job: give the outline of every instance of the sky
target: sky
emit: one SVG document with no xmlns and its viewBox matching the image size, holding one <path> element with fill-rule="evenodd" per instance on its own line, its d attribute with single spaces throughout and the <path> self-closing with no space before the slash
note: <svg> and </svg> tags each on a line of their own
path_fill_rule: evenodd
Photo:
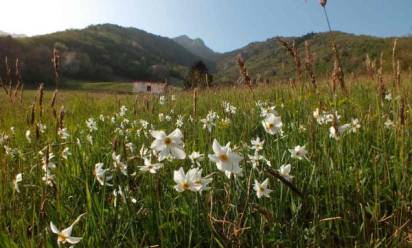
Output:
<svg viewBox="0 0 412 248">
<path fill-rule="evenodd" d="M 0 18 L 0 30 L 10 33 L 33 35 L 44 34 L 71 28 L 83 28 L 93 24 L 111 23 L 129 27 L 135 27 L 161 36 L 174 37 L 185 34 L 193 38 L 202 38 L 209 47 L 218 52 L 230 51 L 244 46 L 251 42 L 264 40 L 276 36 L 297 36 L 312 32 L 327 31 L 327 25 L 318 0 L 0 0 L 1 11 Z M 337 30 L 357 34 L 365 34 L 384 37 L 412 35 L 412 0 L 328 0 L 327 9 L 333 30 Z"/>
</svg>

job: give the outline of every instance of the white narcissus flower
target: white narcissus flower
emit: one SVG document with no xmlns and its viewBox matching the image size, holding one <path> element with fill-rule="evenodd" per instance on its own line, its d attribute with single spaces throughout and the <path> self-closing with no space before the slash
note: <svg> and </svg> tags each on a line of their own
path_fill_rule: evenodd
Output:
<svg viewBox="0 0 412 248">
<path fill-rule="evenodd" d="M 219 117 L 215 111 L 210 110 L 207 115 L 206 118 L 200 120 L 203 124 L 203 129 L 207 129 L 209 133 L 210 132 L 212 131 L 212 128 L 216 126 L 216 122 L 219 118 Z"/>
<path fill-rule="evenodd" d="M 313 111 L 313 116 L 315 119 L 319 119 L 320 117 L 320 113 L 319 108 L 316 108 L 314 112 Z"/>
<path fill-rule="evenodd" d="M 136 148 L 134 144 L 131 142 L 129 142 L 125 144 L 126 148 L 129 149 L 130 153 L 133 154 L 134 154 Z"/>
<path fill-rule="evenodd" d="M 301 160 L 305 158 L 306 158 L 307 153 L 307 149 L 306 151 L 305 146 L 301 146 L 299 145 L 292 149 L 289 149 L 289 151 L 291 154 L 291 158 L 295 158 Z"/>
<path fill-rule="evenodd" d="M 27 143 L 31 143 L 31 131 L 29 130 L 27 130 L 25 134 L 26 140 L 29 142 Z"/>
<path fill-rule="evenodd" d="M 388 119 L 387 119 L 384 124 L 385 126 L 385 128 L 389 129 L 394 127 L 395 125 L 395 124 L 392 120 Z"/>
<path fill-rule="evenodd" d="M 196 151 L 194 151 L 188 156 L 192 163 L 198 165 L 196 166 L 200 166 L 200 162 L 203 161 L 204 155 Z"/>
<path fill-rule="evenodd" d="M 266 179 L 261 183 L 256 180 L 253 187 L 256 192 L 257 197 L 260 198 L 263 196 L 266 197 L 270 197 L 270 195 L 269 194 L 273 191 L 269 189 L 268 188 L 269 179 Z"/>
<path fill-rule="evenodd" d="M 332 125 L 329 129 L 329 137 L 335 139 L 335 140 L 339 140 L 338 132 L 337 132 L 335 127 L 333 126 Z"/>
<path fill-rule="evenodd" d="M 176 121 L 176 127 L 179 128 L 183 127 L 184 124 L 183 117 L 182 115 L 179 115 Z"/>
<path fill-rule="evenodd" d="M 165 96 L 161 95 L 163 96 L 160 96 L 159 100 L 159 104 L 162 105 L 164 105 L 166 98 L 165 100 Z"/>
<path fill-rule="evenodd" d="M 44 171 L 44 175 L 42 178 L 42 179 L 47 185 L 52 186 L 54 185 L 55 181 L 55 175 L 53 175 L 52 170 L 54 170 L 56 168 L 56 164 L 55 164 L 51 161 L 54 157 L 54 154 L 52 153 L 44 154 L 41 150 L 39 153 L 42 157 L 42 170 Z"/>
<path fill-rule="evenodd" d="M 119 195 L 123 203 L 126 203 L 126 197 L 120 185 L 118 188 L 118 190 L 114 189 L 113 192 L 114 199 L 113 203 L 114 207 L 117 207 L 117 201 Z"/>
<path fill-rule="evenodd" d="M 87 135 L 86 138 L 90 145 L 93 145 L 93 137 L 91 135 Z"/>
<path fill-rule="evenodd" d="M 51 187 L 53 187 L 55 183 L 55 174 L 54 176 L 50 170 L 46 170 L 44 173 L 44 177 L 43 175 L 42 180 L 43 181 L 48 185 Z"/>
<path fill-rule="evenodd" d="M 280 116 L 277 116 L 273 114 L 268 114 L 262 122 L 262 124 L 266 132 L 272 135 L 278 134 L 282 134 L 282 128 L 283 124 Z"/>
<path fill-rule="evenodd" d="M 68 157 L 72 155 L 69 149 L 69 147 L 65 147 L 61 153 L 62 158 L 66 160 L 68 159 Z"/>
<path fill-rule="evenodd" d="M 168 135 L 163 131 L 150 131 L 151 135 L 155 138 L 151 145 L 151 149 L 155 150 L 158 154 L 159 158 L 159 162 L 171 156 L 177 159 L 183 159 L 187 156 L 183 149 L 183 134 L 178 128 Z"/>
<path fill-rule="evenodd" d="M 266 118 L 271 115 L 273 115 L 278 116 L 278 112 L 276 111 L 275 106 L 265 107 L 266 106 L 261 106 L 260 108 L 261 112 L 260 116 Z"/>
<path fill-rule="evenodd" d="M 149 125 L 149 121 L 148 123 L 146 120 L 140 119 L 139 122 L 143 129 L 147 129 Z"/>
<path fill-rule="evenodd" d="M 157 171 L 163 167 L 163 164 L 161 163 L 152 163 L 150 158 L 144 158 L 144 166 L 139 166 L 140 170 L 140 171 L 145 172 L 149 172 L 153 174 L 157 173 Z"/>
<path fill-rule="evenodd" d="M 102 163 L 97 163 L 96 165 L 95 163 L 95 168 L 93 172 L 94 176 L 101 186 L 107 185 L 108 186 L 112 186 L 112 184 L 108 183 L 112 178 L 112 176 L 110 176 L 106 175 L 109 170 L 110 169 L 103 169 L 104 164 Z"/>
<path fill-rule="evenodd" d="M 257 152 L 256 152 L 252 155 L 248 155 L 249 158 L 253 168 L 256 169 L 260 165 L 259 161 L 263 161 L 265 160 L 264 156 L 261 155 Z"/>
<path fill-rule="evenodd" d="M 90 119 L 86 120 L 86 124 L 89 129 L 90 133 L 91 132 L 98 130 L 97 127 L 97 125 L 94 119 L 92 118 L 88 118 Z"/>
<path fill-rule="evenodd" d="M 141 158 L 144 159 L 146 157 L 150 156 L 150 150 L 146 148 L 144 144 L 141 146 L 141 148 L 139 152 Z"/>
<path fill-rule="evenodd" d="M 210 178 L 203 178 L 201 175 L 202 170 L 197 168 L 190 169 L 185 175 L 185 173 L 182 167 L 180 167 L 179 170 L 174 171 L 174 176 L 173 178 L 176 184 L 174 187 L 176 191 L 181 192 L 188 190 L 196 192 L 201 192 L 206 189 L 207 189 L 207 185 L 213 180 Z"/>
<path fill-rule="evenodd" d="M 229 102 L 224 101 L 223 100 L 222 105 L 224 109 L 224 112 L 230 114 L 236 114 L 237 108 L 229 103 Z"/>
<path fill-rule="evenodd" d="M 1 134 L 0 135 L 0 145 L 2 145 L 7 141 L 9 140 L 9 136 L 3 133 Z"/>
<path fill-rule="evenodd" d="M 264 140 L 260 140 L 260 137 L 255 137 L 257 138 L 253 140 L 252 138 L 251 142 L 252 146 L 250 147 L 251 149 L 256 151 L 257 152 L 258 152 L 262 150 L 263 150 L 265 141 Z"/>
<path fill-rule="evenodd" d="M 348 124 L 345 124 L 341 126 L 338 127 L 338 131 L 340 135 L 341 133 L 341 135 L 345 133 L 350 127 L 351 129 L 351 124 L 347 123 Z"/>
<path fill-rule="evenodd" d="M 351 124 L 351 132 L 353 133 L 357 133 L 357 132 L 361 127 L 360 123 L 359 125 L 359 120 L 357 119 L 352 119 Z"/>
<path fill-rule="evenodd" d="M 228 127 L 230 126 L 232 122 L 230 118 L 226 117 L 226 118 L 221 119 L 221 123 L 223 127 Z"/>
<path fill-rule="evenodd" d="M 290 181 L 294 178 L 292 177 L 294 176 L 290 175 L 291 168 L 291 164 L 285 164 L 287 165 L 282 165 L 279 169 L 278 171 L 280 175 L 284 177 L 286 180 Z"/>
<path fill-rule="evenodd" d="M 68 227 L 60 231 L 53 223 L 54 222 L 50 222 L 50 227 L 52 232 L 58 235 L 57 239 L 57 243 L 60 248 L 61 243 L 62 244 L 69 243 L 69 244 L 74 245 L 80 242 L 82 238 L 83 237 L 72 237 L 72 232 L 73 226 L 79 222 L 80 220 L 86 213 L 85 213 L 83 214 L 82 214 Z"/>
<path fill-rule="evenodd" d="M 45 133 L 45 132 L 47 128 L 47 126 L 42 124 L 42 123 L 39 122 L 37 125 L 40 132 L 41 133 Z"/>
<path fill-rule="evenodd" d="M 119 116 L 123 117 L 124 116 L 125 116 L 127 111 L 128 111 L 127 107 L 123 105 L 124 106 L 121 106 L 119 114 Z"/>
<path fill-rule="evenodd" d="M 112 154 L 113 164 L 114 168 L 118 170 L 123 174 L 127 176 L 127 164 L 121 161 L 121 155 L 119 154 L 117 155 L 114 151 Z"/>
<path fill-rule="evenodd" d="M 385 100 L 390 101 L 392 100 L 392 96 L 390 92 L 387 92 L 385 95 Z"/>
<path fill-rule="evenodd" d="M 230 177 L 232 173 L 236 175 L 237 175 L 241 174 L 242 170 L 239 165 L 240 162 L 243 158 L 239 155 L 233 152 L 232 151 L 230 147 L 230 142 L 225 145 L 227 146 L 222 147 L 215 138 L 212 146 L 214 153 L 215 154 L 209 154 L 208 156 L 211 161 L 215 162 L 217 167 L 219 171 L 225 172 L 226 176 Z"/>
<path fill-rule="evenodd" d="M 70 136 L 66 128 L 59 128 L 58 130 L 58 134 L 61 139 L 66 140 L 70 137 Z"/>
<path fill-rule="evenodd" d="M 19 184 L 21 181 L 22 183 L 22 173 L 18 173 L 15 177 L 14 181 L 13 179 L 14 188 L 16 192 L 20 193 Z"/>
</svg>

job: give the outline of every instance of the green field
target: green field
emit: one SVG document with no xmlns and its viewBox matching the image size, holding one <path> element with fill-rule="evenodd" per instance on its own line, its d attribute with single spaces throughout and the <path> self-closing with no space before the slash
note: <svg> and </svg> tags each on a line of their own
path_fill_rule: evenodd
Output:
<svg viewBox="0 0 412 248">
<path fill-rule="evenodd" d="M 82 214 L 73 227 L 72 237 L 82 237 L 77 247 L 409 247 L 412 241 L 412 126 L 410 94 L 412 87 L 411 76 L 404 76 L 400 88 L 388 83 L 384 97 L 380 94 L 375 83 L 364 79 L 352 80 L 348 86 L 349 91 L 346 95 L 339 91 L 334 96 L 324 81 L 316 92 L 310 86 L 264 85 L 253 88 L 229 87 L 198 91 L 195 99 L 192 91 L 168 93 L 163 103 L 158 96 L 142 95 L 122 95 L 81 91 L 100 89 L 111 91 L 115 85 L 110 83 L 93 83 L 82 85 L 79 91 L 59 91 L 55 105 L 51 107 L 52 92 L 45 92 L 43 102 L 37 91 L 26 91 L 22 100 L 13 102 L 1 91 L 0 98 L 0 247 L 57 247 L 58 236 L 62 246 L 69 247 L 71 240 L 65 233 L 55 234 L 50 221 L 60 230 L 69 226 Z M 202 174 L 185 178 L 173 177 L 182 166 L 185 173 L 192 168 L 202 168 Z M 179 127 L 183 136 L 181 144 L 179 135 L 166 138 L 153 130 L 164 130 L 167 135 Z M 151 167 L 153 174 L 144 170 L 144 159 L 163 164 L 161 168 Z M 218 153 L 211 147 L 215 139 L 223 146 L 230 142 L 231 151 L 224 148 Z M 263 147 L 253 149 L 251 142 L 258 137 L 264 141 Z M 188 159 L 194 150 L 204 155 L 201 161 Z M 239 166 L 243 173 L 237 175 L 235 154 L 242 157 Z M 308 154 L 290 152 L 297 146 L 303 146 Z M 286 171 L 278 172 L 281 165 L 291 165 L 290 175 Z M 159 162 L 169 147 L 173 155 Z M 278 121 L 271 124 L 269 117 L 281 117 L 282 127 Z M 97 163 L 102 163 L 104 171 L 94 171 Z M 181 155 L 176 149 L 186 152 L 185 159 L 175 159 Z M 269 180 L 268 189 L 259 184 L 265 180 Z M 164 139 L 152 147 L 155 137 Z M 226 177 L 225 172 L 232 171 L 237 176 Z M 214 162 L 214 158 L 222 162 L 220 167 Z M 120 84 L 123 91 L 129 84 Z M 210 126 L 210 131 L 204 127 L 204 122 Z M 22 172 L 21 181 L 15 179 Z"/>
<path fill-rule="evenodd" d="M 69 82 L 65 82 L 62 86 L 64 89 L 69 90 L 87 91 L 96 92 L 118 93 L 128 93 L 132 92 L 133 88 L 133 83 L 131 82 L 93 82 L 71 81 L 67 81 Z"/>
</svg>

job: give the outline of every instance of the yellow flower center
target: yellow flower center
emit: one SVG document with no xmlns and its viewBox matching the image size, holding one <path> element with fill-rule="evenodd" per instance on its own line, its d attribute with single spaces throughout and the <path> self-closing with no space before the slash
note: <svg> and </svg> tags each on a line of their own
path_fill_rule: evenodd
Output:
<svg viewBox="0 0 412 248">
<path fill-rule="evenodd" d="M 58 235 L 58 242 L 65 243 L 67 238 L 64 234 L 63 236 L 63 233 L 60 232 Z"/>
<path fill-rule="evenodd" d="M 172 142 L 171 138 L 167 137 L 166 137 L 164 141 L 164 142 L 166 145 L 170 145 Z"/>
<path fill-rule="evenodd" d="M 266 190 L 261 186 L 260 185 L 259 190 L 260 192 L 264 192 Z"/>
<path fill-rule="evenodd" d="M 185 181 L 181 183 L 181 187 L 185 190 L 189 190 L 190 186 L 186 181 Z"/>
<path fill-rule="evenodd" d="M 268 123 L 267 126 L 268 129 L 272 129 L 274 126 L 274 124 L 272 123 Z"/>
<path fill-rule="evenodd" d="M 224 162 L 228 161 L 229 159 L 227 155 L 225 154 L 220 154 L 219 157 L 220 160 Z"/>
</svg>

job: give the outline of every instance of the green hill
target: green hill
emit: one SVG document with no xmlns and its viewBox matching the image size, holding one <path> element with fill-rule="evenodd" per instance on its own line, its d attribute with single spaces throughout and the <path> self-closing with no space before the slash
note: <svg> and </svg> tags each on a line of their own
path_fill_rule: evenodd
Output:
<svg viewBox="0 0 412 248">
<path fill-rule="evenodd" d="M 204 61 L 209 62 L 216 63 L 219 59 L 221 54 L 215 52 L 207 46 L 206 45 L 203 40 L 199 38 L 193 39 L 192 39 L 186 35 L 182 35 L 182 36 L 175 37 L 174 40 L 175 41 L 182 46 L 192 53 L 202 58 Z"/>
<path fill-rule="evenodd" d="M 17 56 L 22 62 L 23 77 L 27 82 L 52 81 L 52 67 L 50 61 L 54 47 L 58 48 L 61 53 L 61 73 L 64 78 L 80 80 L 105 81 L 143 79 L 162 80 L 168 77 L 181 78 L 185 75 L 188 67 L 201 58 L 191 53 L 171 39 L 151 34 L 135 28 L 126 28 L 109 24 L 91 26 L 81 30 L 71 30 L 27 38 L 16 38 L 6 37 L 0 38 L 0 58 L 9 57 L 9 61 L 13 61 Z"/>
<path fill-rule="evenodd" d="M 207 47 L 201 39 L 191 39 L 186 36 L 180 36 L 172 39 L 156 35 L 134 28 L 127 28 L 110 24 L 90 26 L 80 30 L 69 30 L 40 36 L 15 38 L 10 36 L 0 37 L 0 59 L 4 60 L 7 55 L 12 66 L 16 58 L 20 58 L 23 79 L 26 85 L 53 82 L 53 75 L 51 61 L 52 53 L 55 46 L 61 53 L 61 77 L 67 81 L 121 81 L 125 82 L 135 80 L 162 80 L 167 79 L 171 82 L 178 82 L 184 80 L 191 65 L 200 60 L 204 61 L 211 71 L 215 73 L 214 78 L 215 83 L 234 82 L 239 78 L 239 69 L 234 58 L 240 53 L 246 60 L 246 64 L 250 74 L 254 79 L 287 80 L 295 75 L 293 60 L 284 48 L 279 45 L 277 37 L 261 42 L 255 42 L 231 52 L 220 54 Z M 332 39 L 335 39 L 342 57 L 343 66 L 346 73 L 365 73 L 365 58 L 367 53 L 372 59 L 378 59 L 383 51 L 385 63 L 385 70 L 390 71 L 393 42 L 394 38 L 380 38 L 368 36 L 361 36 L 338 32 L 331 33 L 312 33 L 299 37 L 287 37 L 286 40 L 295 40 L 302 59 L 304 54 L 304 42 L 309 41 L 315 60 L 315 66 L 317 77 L 326 77 L 330 75 L 333 65 L 333 55 L 331 47 Z M 400 37 L 398 44 L 398 55 L 403 70 L 409 70 L 412 63 L 412 37 Z M 0 64 L 0 76 L 5 75 L 4 63 Z"/>
<path fill-rule="evenodd" d="M 331 47 L 332 39 L 336 40 L 343 63 L 343 67 L 346 73 L 365 73 L 365 62 L 366 54 L 369 54 L 370 58 L 379 60 L 381 52 L 383 52 L 386 70 L 391 70 L 391 63 L 393 42 L 394 38 L 380 38 L 368 36 L 361 36 L 338 32 L 329 33 L 311 33 L 301 37 L 275 37 L 262 42 L 258 42 L 252 43 L 240 49 L 227 53 L 223 54 L 217 65 L 218 70 L 216 78 L 220 81 L 231 82 L 239 78 L 239 69 L 234 58 L 240 53 L 246 60 L 246 64 L 250 74 L 254 78 L 286 80 L 294 76 L 294 63 L 292 59 L 285 48 L 280 45 L 277 39 L 280 38 L 290 41 L 294 39 L 303 62 L 304 52 L 304 42 L 307 41 L 311 44 L 311 50 L 314 54 L 316 72 L 318 76 L 329 76 L 332 69 L 334 59 Z M 398 38 L 398 57 L 401 62 L 402 70 L 409 70 L 412 65 L 412 37 Z"/>
</svg>

